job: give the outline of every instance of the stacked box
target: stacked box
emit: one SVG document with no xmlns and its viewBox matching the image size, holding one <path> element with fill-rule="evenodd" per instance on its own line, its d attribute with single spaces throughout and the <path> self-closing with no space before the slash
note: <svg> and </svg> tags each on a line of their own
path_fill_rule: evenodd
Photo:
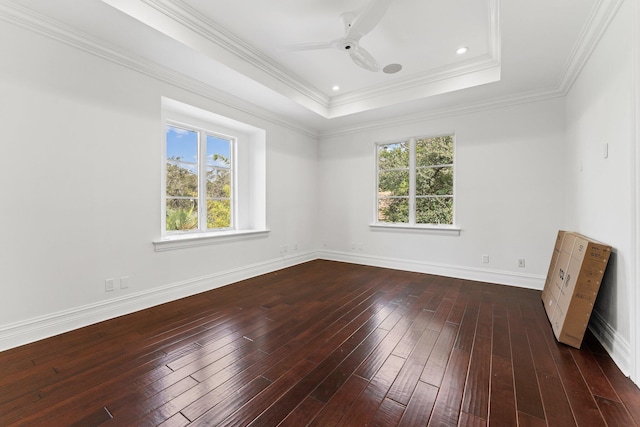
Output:
<svg viewBox="0 0 640 427">
<path fill-rule="evenodd" d="M 576 348 L 580 348 L 611 251 L 611 247 L 576 233 L 560 230 L 558 234 L 544 289 L 542 293 L 542 298 L 547 315 L 551 323 L 554 334 L 558 341 Z"/>
</svg>

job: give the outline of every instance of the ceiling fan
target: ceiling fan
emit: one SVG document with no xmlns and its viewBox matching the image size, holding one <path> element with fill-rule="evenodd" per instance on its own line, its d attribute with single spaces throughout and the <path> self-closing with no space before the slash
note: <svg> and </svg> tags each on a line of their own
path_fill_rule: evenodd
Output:
<svg viewBox="0 0 640 427">
<path fill-rule="evenodd" d="M 334 48 L 347 52 L 354 63 L 364 69 L 369 71 L 376 72 L 380 71 L 380 66 L 373 56 L 365 49 L 359 45 L 360 39 L 371 31 L 377 26 L 384 16 L 393 0 L 369 0 L 368 2 L 359 13 L 353 12 L 342 13 L 340 17 L 344 25 L 345 32 L 343 37 L 329 42 L 310 43 L 294 45 L 289 48 L 295 51 Z M 400 64 L 391 64 L 383 68 L 385 73 L 393 73 L 398 71 L 402 68 Z"/>
</svg>

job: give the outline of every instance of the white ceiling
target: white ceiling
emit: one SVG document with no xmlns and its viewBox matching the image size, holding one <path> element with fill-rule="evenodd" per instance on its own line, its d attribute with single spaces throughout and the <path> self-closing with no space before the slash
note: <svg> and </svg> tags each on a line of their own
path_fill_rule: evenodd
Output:
<svg viewBox="0 0 640 427">
<path fill-rule="evenodd" d="M 304 127 L 321 133 L 401 116 L 419 114 L 525 97 L 552 96 L 561 92 L 579 70 L 579 60 L 588 53 L 609 0 L 394 0 L 379 25 L 360 40 L 360 45 L 368 50 L 381 64 L 400 63 L 404 68 L 397 74 L 374 73 L 357 67 L 345 53 L 336 49 L 295 51 L 288 47 L 296 44 L 337 40 L 345 33 L 340 14 L 359 10 L 368 0 L 84 0 L 0 0 L 39 13 L 110 47 L 178 72 L 211 87 L 264 108 Z M 460 45 L 470 48 L 464 56 L 454 52 Z M 334 84 L 341 87 L 336 93 L 331 89 Z"/>
<path fill-rule="evenodd" d="M 369 0 L 313 1 L 281 0 L 275 8 L 272 3 L 249 0 L 229 2 L 221 9 L 221 2 L 198 0 L 184 0 L 183 7 L 189 5 L 191 14 L 203 16 L 230 31 L 277 63 L 279 67 L 294 74 L 303 84 L 310 85 L 328 97 L 349 93 L 379 90 L 413 80 L 412 86 L 417 86 L 416 81 L 455 68 L 461 68 L 496 57 L 499 44 L 497 38 L 498 18 L 496 0 L 399 0 L 393 1 L 379 25 L 362 39 L 361 44 L 383 65 L 394 63 L 402 63 L 403 69 L 400 74 L 391 75 L 380 72 L 375 73 L 356 67 L 346 54 L 336 49 L 292 52 L 288 47 L 300 43 L 332 41 L 343 36 L 344 29 L 339 17 L 342 12 L 358 11 Z M 467 45 L 469 53 L 463 56 L 455 55 L 456 48 Z M 331 88 L 335 83 L 341 87 L 340 93 L 333 92 Z"/>
</svg>

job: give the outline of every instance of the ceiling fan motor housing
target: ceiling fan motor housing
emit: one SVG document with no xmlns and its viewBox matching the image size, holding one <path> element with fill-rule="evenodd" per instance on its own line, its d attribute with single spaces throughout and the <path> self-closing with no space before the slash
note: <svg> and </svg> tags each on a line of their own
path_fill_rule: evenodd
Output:
<svg viewBox="0 0 640 427">
<path fill-rule="evenodd" d="M 352 40 L 341 40 L 339 44 L 339 48 L 342 50 L 347 51 L 351 51 L 356 49 L 358 45 L 356 44 L 358 43 Z"/>
</svg>

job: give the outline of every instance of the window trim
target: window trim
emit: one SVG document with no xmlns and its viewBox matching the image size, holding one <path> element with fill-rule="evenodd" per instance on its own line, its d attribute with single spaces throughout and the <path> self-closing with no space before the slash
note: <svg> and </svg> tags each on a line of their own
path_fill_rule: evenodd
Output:
<svg viewBox="0 0 640 427">
<path fill-rule="evenodd" d="M 156 252 L 266 237 L 270 232 L 266 222 L 266 130 L 216 113 L 163 96 L 161 100 L 161 116 L 158 124 L 160 149 L 159 163 L 160 181 L 158 185 L 160 210 L 159 237 L 151 241 Z M 172 123 L 184 126 L 204 128 L 211 135 L 235 138 L 235 143 L 232 167 L 236 173 L 232 197 L 234 221 L 234 229 L 210 229 L 206 231 L 195 230 L 168 234 L 166 228 L 166 125 Z"/>
<path fill-rule="evenodd" d="M 210 245 L 236 241 L 240 241 L 266 237 L 270 232 L 269 228 L 262 230 L 233 230 L 209 232 L 185 234 L 177 234 L 168 236 L 159 240 L 152 241 L 156 252 Z"/>
<path fill-rule="evenodd" d="M 219 127 L 214 130 L 214 124 L 199 123 L 195 120 L 191 121 L 187 118 L 174 119 L 166 117 L 163 121 L 162 170 L 161 194 L 163 202 L 161 206 L 161 220 L 162 238 L 169 238 L 175 236 L 182 236 L 201 235 L 222 232 L 235 231 L 238 220 L 236 215 L 237 209 L 237 145 L 239 137 L 229 130 Z M 167 159 L 166 146 L 166 126 L 170 126 L 197 133 L 198 137 L 198 160 L 197 164 L 198 174 L 198 228 L 190 230 L 180 230 L 170 231 L 166 229 L 166 163 Z M 231 197 L 230 227 L 218 228 L 207 228 L 207 213 L 206 172 L 207 168 L 206 159 L 206 139 L 208 135 L 230 141 L 231 163 Z"/>
<path fill-rule="evenodd" d="M 426 234 L 459 236 L 462 230 L 459 226 L 451 225 L 421 225 L 423 224 L 412 225 L 400 223 L 372 223 L 368 225 L 372 231 L 410 232 L 420 232 Z"/>
<path fill-rule="evenodd" d="M 456 170 L 455 166 L 456 150 L 456 133 L 452 131 L 422 136 L 412 136 L 389 141 L 374 142 L 374 156 L 375 160 L 374 169 L 374 191 L 373 222 L 369 224 L 372 230 L 406 231 L 410 230 L 426 232 L 430 234 L 460 235 L 461 229 L 457 224 L 456 219 Z M 453 162 L 451 165 L 453 172 L 453 192 L 452 196 L 453 201 L 452 224 L 422 224 L 416 223 L 416 183 L 415 181 L 417 172 L 416 161 L 416 140 L 442 137 L 444 136 L 451 136 L 453 140 Z M 379 173 L 379 146 L 401 143 L 405 141 L 409 143 L 409 182 L 410 180 L 408 200 L 409 198 L 409 222 L 405 223 L 398 223 L 379 221 L 378 216 L 379 197 L 378 195 Z M 432 165 L 428 167 L 438 166 Z"/>
</svg>

